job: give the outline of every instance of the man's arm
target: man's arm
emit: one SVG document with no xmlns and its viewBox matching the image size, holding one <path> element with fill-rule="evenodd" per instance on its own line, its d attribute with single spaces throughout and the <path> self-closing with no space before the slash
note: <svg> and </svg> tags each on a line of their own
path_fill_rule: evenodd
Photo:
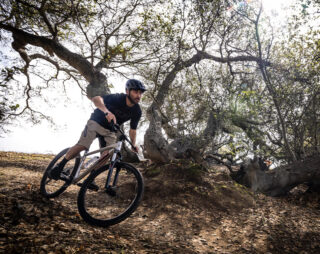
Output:
<svg viewBox="0 0 320 254">
<path fill-rule="evenodd" d="M 133 152 L 137 152 L 139 151 L 137 146 L 136 145 L 136 130 L 134 129 L 130 129 L 129 131 L 129 135 L 132 143 L 134 146 L 136 150 L 136 151 Z"/>
<path fill-rule="evenodd" d="M 108 113 L 106 117 L 109 123 L 110 122 L 112 121 L 110 120 L 113 120 L 115 124 L 116 122 L 116 118 L 113 113 L 109 111 L 105 105 L 102 97 L 100 96 L 96 96 L 91 99 L 95 106 L 103 112 L 104 114 Z"/>
</svg>

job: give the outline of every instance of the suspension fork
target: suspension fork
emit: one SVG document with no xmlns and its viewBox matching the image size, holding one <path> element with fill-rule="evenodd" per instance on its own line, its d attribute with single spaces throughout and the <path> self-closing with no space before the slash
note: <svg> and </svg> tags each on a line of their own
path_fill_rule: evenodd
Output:
<svg viewBox="0 0 320 254">
<path fill-rule="evenodd" d="M 105 186 L 106 190 L 108 190 L 115 186 L 116 185 L 119 173 L 119 168 L 117 167 L 116 173 L 111 187 L 111 180 L 113 172 L 114 169 L 116 165 L 119 160 L 117 157 L 121 150 L 122 145 L 122 141 L 119 141 L 117 144 L 117 146 L 114 151 L 109 167 L 108 175 L 107 178 Z"/>
</svg>

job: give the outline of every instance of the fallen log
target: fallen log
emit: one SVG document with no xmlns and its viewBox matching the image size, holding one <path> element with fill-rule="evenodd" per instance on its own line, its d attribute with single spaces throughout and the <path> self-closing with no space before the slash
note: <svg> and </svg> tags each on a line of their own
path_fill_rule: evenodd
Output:
<svg viewBox="0 0 320 254">
<path fill-rule="evenodd" d="M 261 164 L 258 159 L 252 160 L 248 163 L 244 163 L 237 172 L 232 173 L 231 176 L 237 182 L 250 188 L 256 192 L 260 192 L 269 196 L 282 196 L 287 194 L 293 188 L 301 184 L 307 184 L 309 187 L 309 191 L 313 191 L 320 192 L 320 156 L 318 155 L 287 165 L 270 170 L 266 170 L 260 166 Z"/>
</svg>

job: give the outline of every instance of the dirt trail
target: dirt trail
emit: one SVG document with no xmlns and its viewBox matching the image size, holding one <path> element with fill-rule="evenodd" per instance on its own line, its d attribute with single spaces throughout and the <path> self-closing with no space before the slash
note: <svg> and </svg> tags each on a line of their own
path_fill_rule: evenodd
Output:
<svg viewBox="0 0 320 254">
<path fill-rule="evenodd" d="M 303 194 L 303 188 L 294 190 L 290 196 L 282 198 L 272 198 L 254 194 L 230 180 L 223 167 L 216 167 L 208 172 L 200 174 L 189 168 L 181 169 L 181 165 L 172 165 L 157 169 L 140 169 L 144 173 L 146 187 L 143 202 L 135 213 L 124 222 L 106 229 L 93 227 L 85 223 L 78 214 L 76 204 L 78 187 L 72 187 L 58 198 L 50 200 L 43 198 L 39 193 L 39 184 L 43 171 L 50 160 L 50 156 L 0 152 L 0 253 L 7 253 L 201 253 L 320 253 L 320 211 L 319 196 L 312 194 Z"/>
</svg>

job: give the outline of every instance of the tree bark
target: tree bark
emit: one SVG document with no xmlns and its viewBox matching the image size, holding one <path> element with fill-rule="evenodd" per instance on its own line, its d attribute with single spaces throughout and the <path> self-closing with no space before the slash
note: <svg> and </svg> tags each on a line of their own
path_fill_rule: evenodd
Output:
<svg viewBox="0 0 320 254">
<path fill-rule="evenodd" d="M 169 144 L 168 147 L 171 155 L 175 158 L 179 158 L 183 159 L 192 158 L 196 162 L 200 164 L 204 163 L 203 157 L 203 153 L 205 149 L 212 140 L 216 133 L 218 129 L 218 123 L 216 119 L 211 112 L 208 117 L 207 123 L 206 127 L 203 132 L 196 136 L 190 136 L 176 137 L 174 141 Z"/>
<path fill-rule="evenodd" d="M 145 134 L 144 139 L 145 157 L 146 157 L 157 163 L 165 163 L 170 161 L 170 154 L 168 148 L 168 143 L 164 137 L 163 137 L 161 125 L 161 118 L 160 113 L 155 105 L 151 105 L 147 112 L 147 117 L 150 123 L 148 128 Z"/>
<path fill-rule="evenodd" d="M 260 192 L 269 196 L 280 196 L 285 195 L 293 188 L 301 184 L 306 184 L 311 187 L 311 189 L 319 191 L 320 181 L 320 155 L 310 157 L 302 161 L 296 161 L 291 164 L 271 170 L 265 171 L 257 159 L 241 166 L 240 170 L 231 175 L 234 180 L 250 188 L 256 192 Z"/>
</svg>

